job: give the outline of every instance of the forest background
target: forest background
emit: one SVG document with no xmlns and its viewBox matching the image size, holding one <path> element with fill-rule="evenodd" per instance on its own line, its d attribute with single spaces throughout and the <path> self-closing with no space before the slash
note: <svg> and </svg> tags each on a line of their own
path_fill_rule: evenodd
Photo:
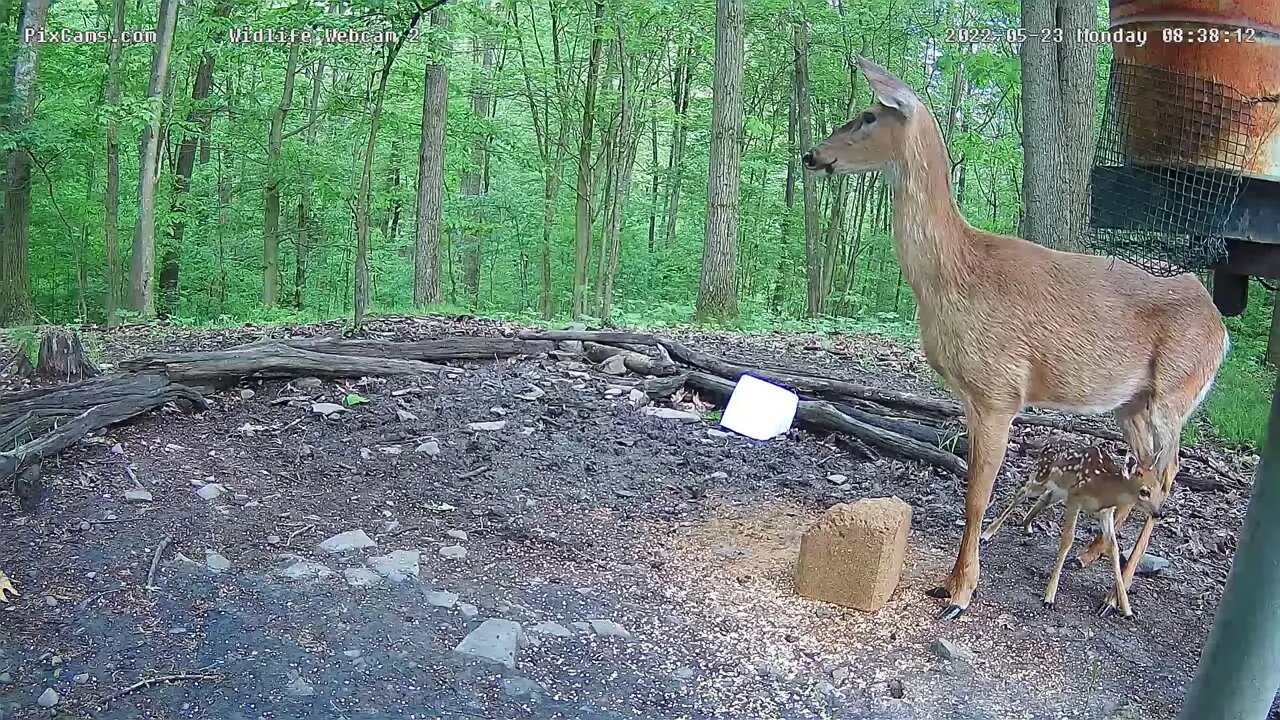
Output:
<svg viewBox="0 0 1280 720">
<path fill-rule="evenodd" d="M 871 331 L 912 336 L 915 308 L 891 247 L 888 188 L 878 175 L 826 179 L 801 172 L 797 156 L 871 101 L 854 59 L 868 56 L 913 84 L 933 110 L 947 139 L 958 206 L 973 225 L 1075 250 L 1086 218 L 1087 174 L 1110 61 L 1109 47 L 1073 41 L 1075 27 L 1103 29 L 1107 6 L 1086 0 L 698 0 L 455 0 L 433 7 L 402 0 L 287 2 L 240 0 L 0 0 L 0 51 L 9 69 L 0 78 L 5 197 L 0 229 L 0 326 L 21 334 L 37 323 L 110 325 L 157 318 L 186 325 L 305 321 L 383 312 L 467 312 L 500 317 L 653 327 L 696 322 L 744 330 Z M 1254 280 L 1247 313 L 1228 320 L 1235 346 L 1197 428 L 1233 445 L 1260 445 L 1280 350 L 1273 291 Z"/>
</svg>

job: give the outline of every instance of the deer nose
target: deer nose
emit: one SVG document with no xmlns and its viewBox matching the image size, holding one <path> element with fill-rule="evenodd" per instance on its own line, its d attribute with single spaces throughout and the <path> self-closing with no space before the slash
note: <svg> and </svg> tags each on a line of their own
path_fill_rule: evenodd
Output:
<svg viewBox="0 0 1280 720">
<path fill-rule="evenodd" d="M 802 162 L 806 168 L 812 169 L 816 169 L 816 165 L 814 159 L 814 151 L 811 149 L 802 155 Z"/>
</svg>

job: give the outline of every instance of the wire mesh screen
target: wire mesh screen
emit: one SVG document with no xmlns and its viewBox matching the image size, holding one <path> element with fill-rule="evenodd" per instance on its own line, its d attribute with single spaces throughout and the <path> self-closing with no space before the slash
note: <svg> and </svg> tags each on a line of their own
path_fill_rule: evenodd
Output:
<svg viewBox="0 0 1280 720">
<path fill-rule="evenodd" d="M 1227 86 L 1198 77 L 1113 59 L 1092 174 L 1091 227 L 1087 241 L 1095 252 L 1120 257 L 1160 277 L 1208 270 L 1226 259 L 1223 232 L 1244 181 L 1242 172 L 1248 161 L 1247 143 L 1252 125 L 1252 102 Z"/>
</svg>

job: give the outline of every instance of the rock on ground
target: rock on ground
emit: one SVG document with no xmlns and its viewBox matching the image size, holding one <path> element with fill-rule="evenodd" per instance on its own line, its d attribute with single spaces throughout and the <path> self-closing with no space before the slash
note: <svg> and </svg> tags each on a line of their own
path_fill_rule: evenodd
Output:
<svg viewBox="0 0 1280 720">
<path fill-rule="evenodd" d="M 627 629 L 618 623 L 605 619 L 589 619 L 587 622 L 594 633 L 600 636 L 607 637 L 619 637 L 629 639 L 632 635 Z"/>
<path fill-rule="evenodd" d="M 573 637 L 573 632 L 559 623 L 547 621 L 548 622 L 541 622 L 529 629 L 529 632 L 533 633 L 549 635 L 560 637 Z"/>
<path fill-rule="evenodd" d="M 490 618 L 466 635 L 455 648 L 456 652 L 490 662 L 501 664 L 513 669 L 516 667 L 516 657 L 518 649 L 524 642 L 524 635 L 520 624 L 514 621 L 498 618 Z"/>
<path fill-rule="evenodd" d="M 328 553 L 340 553 L 360 549 L 375 547 L 376 543 L 361 529 L 356 529 L 333 536 L 319 544 L 319 549 Z"/>
<path fill-rule="evenodd" d="M 425 594 L 426 603 L 435 607 L 448 608 L 454 607 L 460 597 L 455 593 L 444 591 L 430 591 Z"/>
<path fill-rule="evenodd" d="M 378 574 L 392 582 L 402 582 L 410 578 L 417 578 L 419 574 L 419 567 L 420 553 L 416 550 L 396 550 L 388 555 L 369 558 L 368 565 Z"/>
<path fill-rule="evenodd" d="M 42 708 L 51 708 L 58 704 L 61 695 L 51 688 L 47 688 L 39 697 L 37 700 L 37 704 Z"/>
</svg>

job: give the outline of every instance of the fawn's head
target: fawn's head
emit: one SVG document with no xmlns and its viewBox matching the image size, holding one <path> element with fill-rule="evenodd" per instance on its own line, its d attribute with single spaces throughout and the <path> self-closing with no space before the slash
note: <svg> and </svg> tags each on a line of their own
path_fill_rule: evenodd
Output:
<svg viewBox="0 0 1280 720">
<path fill-rule="evenodd" d="M 914 124 L 932 122 L 928 111 L 915 92 L 900 79 L 869 60 L 859 57 L 857 62 L 873 93 L 874 102 L 851 120 L 835 130 L 823 141 L 806 152 L 801 159 L 806 169 L 837 175 L 854 174 L 882 170 L 898 164 L 914 135 L 911 131 Z"/>
<path fill-rule="evenodd" d="M 1138 508 L 1155 518 L 1161 518 L 1163 505 L 1167 498 L 1153 464 L 1140 462 L 1134 454 L 1128 452 L 1121 466 L 1121 478 L 1127 486 L 1131 488 L 1137 499 L 1136 504 Z"/>
</svg>

